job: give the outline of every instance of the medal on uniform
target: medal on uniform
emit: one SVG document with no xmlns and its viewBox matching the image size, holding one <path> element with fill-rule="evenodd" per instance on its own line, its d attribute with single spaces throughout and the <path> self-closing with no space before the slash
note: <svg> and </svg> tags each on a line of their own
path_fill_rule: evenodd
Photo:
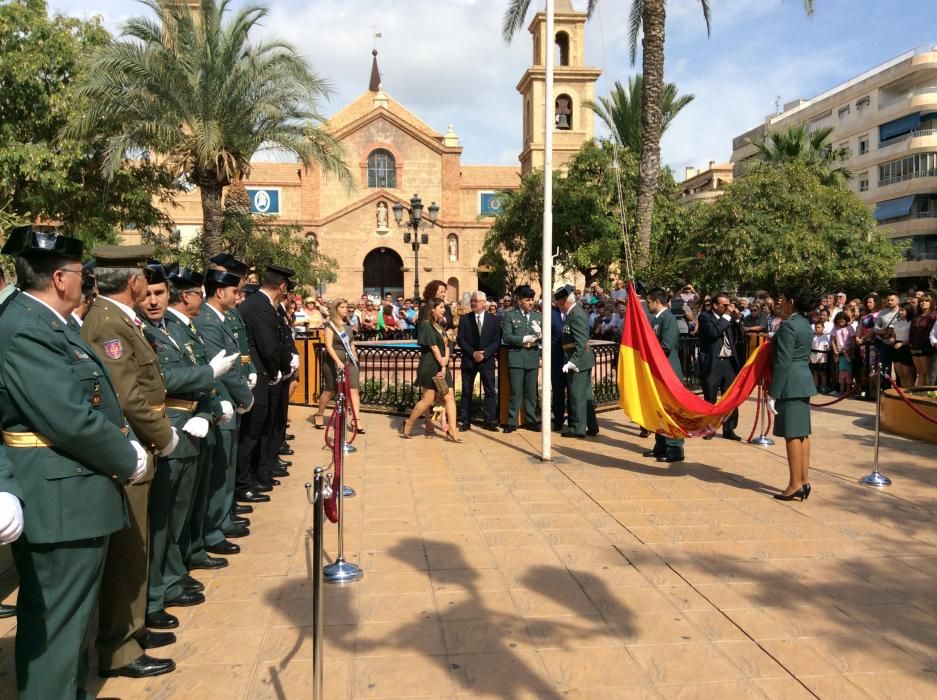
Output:
<svg viewBox="0 0 937 700">
<path fill-rule="evenodd" d="M 91 399 L 91 403 L 93 408 L 99 408 L 101 402 L 100 385 L 99 381 L 95 381 L 93 385 L 93 390 Z"/>
</svg>

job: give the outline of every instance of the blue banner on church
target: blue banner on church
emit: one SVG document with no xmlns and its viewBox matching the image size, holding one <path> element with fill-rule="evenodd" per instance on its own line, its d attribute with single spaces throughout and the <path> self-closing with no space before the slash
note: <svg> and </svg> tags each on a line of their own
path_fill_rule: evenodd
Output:
<svg viewBox="0 0 937 700">
<path fill-rule="evenodd" d="M 279 190 L 266 188 L 246 188 L 249 200 L 250 208 L 250 212 L 254 214 L 277 215 L 280 213 Z"/>
<path fill-rule="evenodd" d="M 502 205 L 497 193 L 493 192 L 482 192 L 480 195 L 480 215 L 485 216 L 496 216 L 501 213 Z"/>
</svg>

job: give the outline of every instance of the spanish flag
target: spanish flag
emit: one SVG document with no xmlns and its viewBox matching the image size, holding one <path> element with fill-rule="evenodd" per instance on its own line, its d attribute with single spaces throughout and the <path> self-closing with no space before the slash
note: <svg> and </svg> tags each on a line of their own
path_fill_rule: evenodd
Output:
<svg viewBox="0 0 937 700">
<path fill-rule="evenodd" d="M 647 317 L 639 303 L 633 284 L 628 285 L 629 302 L 625 317 L 618 362 L 618 382 L 620 405 L 630 419 L 650 431 L 674 438 L 706 436 L 712 434 L 730 413 L 745 401 L 755 387 L 766 379 L 770 369 L 770 341 L 761 345 L 749 357 L 733 383 L 716 404 L 711 404 L 684 386 L 673 370 Z"/>
</svg>

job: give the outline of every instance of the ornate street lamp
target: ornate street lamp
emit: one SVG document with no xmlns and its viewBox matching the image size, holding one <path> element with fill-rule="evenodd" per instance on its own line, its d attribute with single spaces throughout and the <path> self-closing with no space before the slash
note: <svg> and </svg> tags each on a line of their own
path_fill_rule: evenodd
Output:
<svg viewBox="0 0 937 700">
<path fill-rule="evenodd" d="M 423 203 L 418 195 L 414 194 L 410 201 L 410 207 L 408 208 L 398 201 L 392 208 L 395 220 L 398 226 L 404 228 L 403 243 L 410 244 L 414 254 L 414 299 L 419 299 L 420 295 L 419 274 L 419 246 L 429 244 L 429 233 L 421 232 L 429 229 L 436 224 L 440 207 L 433 201 L 428 208 L 428 222 L 423 219 Z M 404 220 L 404 210 L 408 212 L 408 220 Z"/>
</svg>

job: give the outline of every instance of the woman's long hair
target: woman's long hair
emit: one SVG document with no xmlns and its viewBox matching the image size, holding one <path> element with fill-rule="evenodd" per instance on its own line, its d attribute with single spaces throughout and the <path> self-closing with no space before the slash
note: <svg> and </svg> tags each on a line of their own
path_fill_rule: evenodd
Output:
<svg viewBox="0 0 937 700">
<path fill-rule="evenodd" d="M 335 298 L 329 304 L 329 319 L 339 331 L 344 330 L 347 321 L 341 319 L 338 314 L 338 307 L 342 304 L 348 305 L 347 300 L 343 298 Z"/>
</svg>

